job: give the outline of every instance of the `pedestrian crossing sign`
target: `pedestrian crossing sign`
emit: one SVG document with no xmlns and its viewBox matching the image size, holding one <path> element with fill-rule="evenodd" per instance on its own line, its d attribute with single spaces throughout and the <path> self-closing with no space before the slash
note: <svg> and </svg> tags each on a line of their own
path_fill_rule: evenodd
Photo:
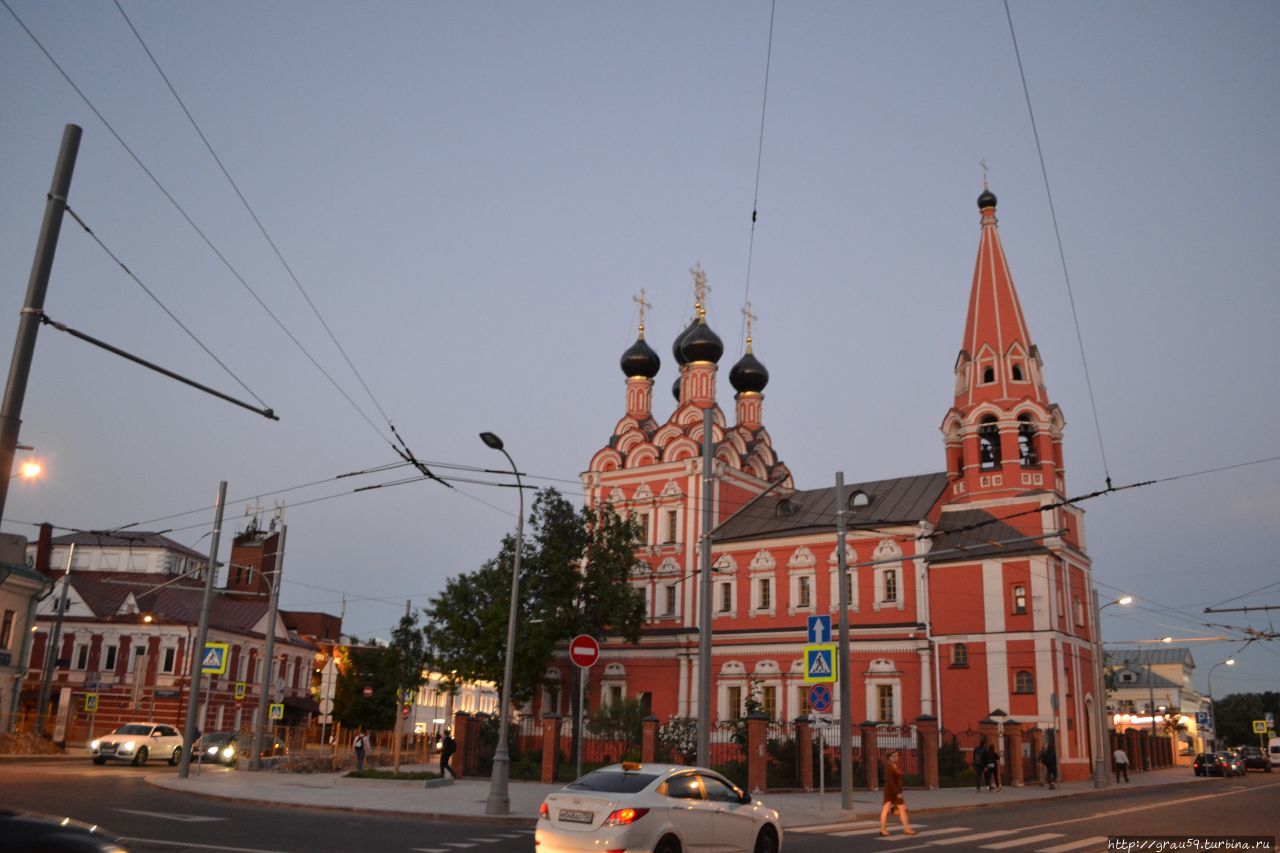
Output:
<svg viewBox="0 0 1280 853">
<path fill-rule="evenodd" d="M 805 667 L 804 682 L 809 683 L 821 683 L 837 681 L 836 644 L 810 644 L 804 647 L 804 661 Z"/>
<path fill-rule="evenodd" d="M 206 642 L 201 664 L 201 672 L 206 674 L 225 675 L 228 663 L 229 643 Z"/>
<path fill-rule="evenodd" d="M 98 709 L 99 694 L 96 692 L 89 692 L 85 694 L 84 701 L 84 711 L 87 713 L 96 713 Z"/>
<path fill-rule="evenodd" d="M 283 703 L 271 703 L 269 706 L 269 716 L 271 720 L 282 720 L 284 715 L 284 707 Z"/>
</svg>

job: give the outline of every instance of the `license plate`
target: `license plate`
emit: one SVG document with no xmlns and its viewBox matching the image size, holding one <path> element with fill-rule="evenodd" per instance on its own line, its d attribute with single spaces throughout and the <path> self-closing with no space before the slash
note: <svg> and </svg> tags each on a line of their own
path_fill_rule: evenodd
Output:
<svg viewBox="0 0 1280 853">
<path fill-rule="evenodd" d="M 561 809 L 558 813 L 558 818 L 562 822 L 589 824 L 593 821 L 593 812 L 583 810 Z"/>
</svg>

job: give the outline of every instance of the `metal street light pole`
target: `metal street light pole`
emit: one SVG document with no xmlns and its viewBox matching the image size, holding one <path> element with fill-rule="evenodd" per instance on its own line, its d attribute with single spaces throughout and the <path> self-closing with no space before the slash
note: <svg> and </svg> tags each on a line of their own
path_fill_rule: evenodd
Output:
<svg viewBox="0 0 1280 853">
<path fill-rule="evenodd" d="M 1213 749 L 1217 749 L 1216 714 L 1216 709 L 1213 697 L 1212 684 L 1212 675 L 1214 670 L 1219 666 L 1225 665 L 1230 666 L 1234 666 L 1236 662 L 1234 658 L 1228 658 L 1213 665 L 1210 669 L 1208 675 L 1208 695 L 1210 706 L 1210 710 L 1211 730 L 1213 734 Z"/>
<path fill-rule="evenodd" d="M 1093 786 L 1097 788 L 1110 787 L 1110 778 L 1106 762 L 1110 752 L 1108 734 L 1104 666 L 1105 668 L 1105 654 L 1102 643 L 1100 613 L 1105 608 L 1114 605 L 1127 606 L 1133 602 L 1132 596 L 1126 596 L 1099 606 L 1097 589 L 1094 587 L 1092 595 L 1095 619 L 1095 650 L 1096 664 L 1095 668 L 1096 724 L 1097 733 L 1094 766 Z"/>
<path fill-rule="evenodd" d="M 510 712 L 516 625 L 518 614 L 518 600 L 521 558 L 523 547 L 523 489 L 520 472 L 498 436 L 490 432 L 481 432 L 480 437 L 487 447 L 500 451 L 506 457 L 516 478 L 519 503 L 516 544 L 513 564 L 512 583 L 501 699 L 499 735 L 494 755 L 490 789 L 484 812 L 489 815 L 505 815 L 510 813 L 508 732 Z"/>
</svg>

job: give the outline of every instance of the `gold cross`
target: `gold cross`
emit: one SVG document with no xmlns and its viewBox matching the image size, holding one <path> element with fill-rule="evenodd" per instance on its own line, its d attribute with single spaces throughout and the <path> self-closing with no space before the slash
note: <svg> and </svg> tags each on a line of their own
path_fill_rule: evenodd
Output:
<svg viewBox="0 0 1280 853">
<path fill-rule="evenodd" d="M 985 158 L 980 161 L 980 165 L 983 171 L 983 176 L 984 190 L 989 189 L 988 184 L 988 167 L 986 163 Z"/>
<path fill-rule="evenodd" d="M 746 342 L 746 351 L 751 353 L 753 326 L 754 322 L 759 319 L 752 311 L 751 303 L 748 301 L 745 306 L 741 311 L 745 318 L 747 327 Z"/>
<path fill-rule="evenodd" d="M 633 301 L 638 304 L 639 316 L 639 337 L 643 340 L 645 327 L 645 314 L 647 310 L 653 308 L 652 304 L 645 300 L 646 290 L 642 288 L 638 296 L 633 296 Z"/>
<path fill-rule="evenodd" d="M 707 282 L 706 275 L 700 265 L 700 261 L 695 263 L 695 267 L 689 270 L 694 278 L 695 300 L 695 307 L 698 317 L 705 317 L 705 311 L 706 297 L 710 293 L 711 289 Z"/>
</svg>

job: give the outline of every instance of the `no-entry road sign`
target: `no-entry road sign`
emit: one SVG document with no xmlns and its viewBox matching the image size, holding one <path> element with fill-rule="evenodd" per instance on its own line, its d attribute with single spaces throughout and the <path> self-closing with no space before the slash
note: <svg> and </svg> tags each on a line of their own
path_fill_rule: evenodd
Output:
<svg viewBox="0 0 1280 853">
<path fill-rule="evenodd" d="M 600 650 L 598 641 L 593 637 L 584 634 L 576 636 L 571 640 L 569 650 L 571 661 L 579 667 L 587 668 L 592 666 L 598 659 Z"/>
</svg>

